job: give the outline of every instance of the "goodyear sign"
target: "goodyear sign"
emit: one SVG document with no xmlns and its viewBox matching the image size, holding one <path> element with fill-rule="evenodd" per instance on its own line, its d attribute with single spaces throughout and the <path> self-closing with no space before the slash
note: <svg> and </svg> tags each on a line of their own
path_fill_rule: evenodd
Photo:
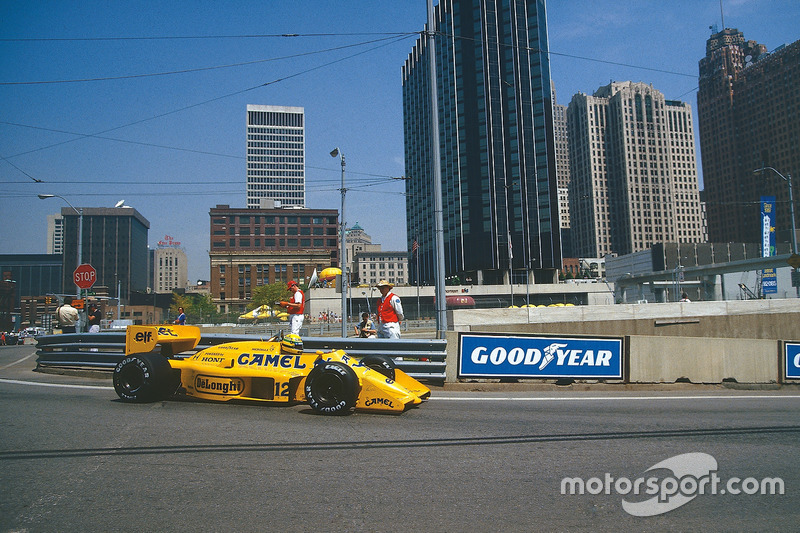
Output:
<svg viewBox="0 0 800 533">
<path fill-rule="evenodd" d="M 800 343 L 794 343 L 786 342 L 784 345 L 784 352 L 786 364 L 785 369 L 785 377 L 788 379 L 800 379 Z"/>
<path fill-rule="evenodd" d="M 483 378 L 504 377 L 527 378 L 623 379 L 622 354 L 622 338 L 596 338 L 492 335 L 467 333 L 459 335 L 459 377 L 476 377 Z"/>
</svg>

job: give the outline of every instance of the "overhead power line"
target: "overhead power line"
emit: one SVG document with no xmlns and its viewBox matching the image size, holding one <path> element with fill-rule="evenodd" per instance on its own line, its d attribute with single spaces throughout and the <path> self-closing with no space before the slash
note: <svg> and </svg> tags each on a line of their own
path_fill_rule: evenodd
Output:
<svg viewBox="0 0 800 533">
<path fill-rule="evenodd" d="M 16 81 L 0 81 L 0 85 L 5 86 L 57 84 L 79 83 L 133 79 L 165 76 L 223 69 L 284 60 L 332 52 L 366 45 L 384 41 L 397 39 L 397 33 L 392 36 L 341 46 L 290 55 L 229 64 L 151 73 L 101 77 L 54 80 Z M 405 38 L 415 34 L 401 34 L 401 38 Z"/>
<path fill-rule="evenodd" d="M 59 146 L 84 138 L 99 136 L 107 133 L 161 118 L 187 110 L 228 98 L 285 81 L 347 60 L 373 51 L 406 39 L 408 35 L 403 35 L 389 40 L 377 46 L 351 54 L 347 56 L 323 63 L 264 83 L 192 104 L 173 110 L 90 134 L 81 134 L 77 139 L 72 139 L 7 156 L 6 159 L 21 156 Z"/>
<path fill-rule="evenodd" d="M 686 77 L 697 78 L 698 74 L 689 74 L 682 72 L 673 71 L 614 61 L 551 51 L 519 45 L 497 42 L 496 46 L 507 48 L 513 48 L 528 51 L 534 53 L 542 53 L 575 59 L 606 64 L 656 72 Z M 478 42 L 477 38 L 449 34 L 445 32 L 436 32 L 445 37 Z"/>
<path fill-rule="evenodd" d="M 0 38 L 0 42 L 72 42 L 121 41 L 144 41 L 167 40 L 198 40 L 231 39 L 272 38 L 335 37 L 362 36 L 372 36 L 376 35 L 395 36 L 413 34 L 418 34 L 418 32 L 363 32 L 341 33 L 308 33 L 300 34 L 294 33 L 272 34 L 217 35 L 175 36 L 140 36 L 118 37 L 76 37 L 54 38 Z"/>
</svg>

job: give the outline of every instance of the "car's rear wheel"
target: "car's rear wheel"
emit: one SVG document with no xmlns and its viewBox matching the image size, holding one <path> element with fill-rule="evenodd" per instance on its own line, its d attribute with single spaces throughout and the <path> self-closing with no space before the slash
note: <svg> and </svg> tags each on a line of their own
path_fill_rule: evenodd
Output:
<svg viewBox="0 0 800 533">
<path fill-rule="evenodd" d="M 395 380 L 395 370 L 397 366 L 395 362 L 391 357 L 384 355 L 377 354 L 375 355 L 369 355 L 362 358 L 361 363 L 366 366 L 382 374 L 391 380 Z"/>
<path fill-rule="evenodd" d="M 127 356 L 116 365 L 113 375 L 114 389 L 122 400 L 127 402 L 144 403 L 166 399 L 173 395 L 180 384 L 179 371 L 172 368 L 166 358 L 159 354 L 149 353 L 140 353 Z"/>
<path fill-rule="evenodd" d="M 355 406 L 359 390 L 359 383 L 356 374 L 348 365 L 337 362 L 324 362 L 315 366 L 306 378 L 305 387 L 305 392 L 308 404 L 316 411 L 323 414 L 336 415 L 350 413 Z"/>
</svg>

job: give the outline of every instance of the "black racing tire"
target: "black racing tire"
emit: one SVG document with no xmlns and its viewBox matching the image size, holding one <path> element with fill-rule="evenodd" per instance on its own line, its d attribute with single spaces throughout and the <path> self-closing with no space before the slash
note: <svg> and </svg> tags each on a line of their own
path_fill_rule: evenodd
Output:
<svg viewBox="0 0 800 533">
<path fill-rule="evenodd" d="M 126 356 L 116 366 L 113 373 L 113 383 L 115 391 L 123 401 L 134 403 L 145 403 L 154 402 L 166 399 L 172 396 L 180 384 L 180 375 L 178 370 L 173 369 L 166 358 L 156 353 L 140 353 Z"/>
<path fill-rule="evenodd" d="M 375 370 L 393 381 L 395 378 L 395 370 L 397 366 L 394 360 L 389 356 L 378 354 L 368 355 L 361 359 L 361 364 Z"/>
<path fill-rule="evenodd" d="M 309 373 L 305 382 L 305 393 L 309 406 L 320 414 L 332 415 L 350 414 L 355 406 L 360 390 L 358 378 L 352 368 L 345 364 L 333 361 L 318 363 Z"/>
</svg>

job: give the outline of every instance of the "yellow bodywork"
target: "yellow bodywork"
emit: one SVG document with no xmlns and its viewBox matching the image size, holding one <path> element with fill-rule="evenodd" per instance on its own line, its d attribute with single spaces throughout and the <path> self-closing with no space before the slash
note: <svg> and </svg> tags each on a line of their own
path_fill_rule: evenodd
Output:
<svg viewBox="0 0 800 533">
<path fill-rule="evenodd" d="M 281 342 L 254 340 L 232 342 L 209 347 L 185 358 L 169 358 L 168 362 L 173 369 L 180 370 L 181 391 L 188 396 L 215 401 L 241 400 L 285 403 L 306 402 L 304 387 L 306 378 L 315 365 L 321 362 L 333 361 L 345 364 L 353 370 L 359 380 L 355 409 L 401 413 L 412 406 L 422 403 L 430 394 L 430 388 L 396 368 L 393 380 L 361 363 L 360 359 L 350 356 L 341 350 L 326 352 L 296 354 L 281 354 Z M 200 340 L 200 329 L 193 326 L 164 325 L 160 326 L 129 326 L 126 335 L 126 355 L 152 351 L 160 344 L 162 353 L 167 357 L 194 349 Z"/>
</svg>

